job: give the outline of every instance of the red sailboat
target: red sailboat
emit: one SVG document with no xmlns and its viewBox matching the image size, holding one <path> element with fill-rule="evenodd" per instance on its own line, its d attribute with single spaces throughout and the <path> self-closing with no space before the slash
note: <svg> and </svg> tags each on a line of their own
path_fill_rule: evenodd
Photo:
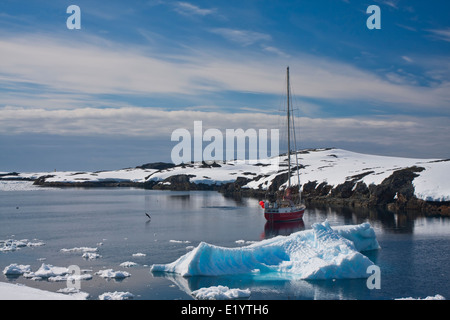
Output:
<svg viewBox="0 0 450 320">
<path fill-rule="evenodd" d="M 260 201 L 260 205 L 264 210 L 264 215 L 267 221 L 274 222 L 280 222 L 293 221 L 302 219 L 306 206 L 302 203 L 300 186 L 300 179 L 297 151 L 295 145 L 295 153 L 297 177 L 297 185 L 295 188 L 291 183 L 291 127 L 292 127 L 294 142 L 294 146 L 296 143 L 295 138 L 294 121 L 294 117 L 291 117 L 291 105 L 289 71 L 289 67 L 287 67 L 287 130 L 288 150 L 287 154 L 288 168 L 288 185 L 282 194 L 274 201 Z"/>
</svg>

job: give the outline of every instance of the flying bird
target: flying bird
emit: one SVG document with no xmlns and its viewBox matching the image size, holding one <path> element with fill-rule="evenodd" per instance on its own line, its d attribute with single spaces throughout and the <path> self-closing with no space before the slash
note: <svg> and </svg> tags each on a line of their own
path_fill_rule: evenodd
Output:
<svg viewBox="0 0 450 320">
<path fill-rule="evenodd" d="M 151 220 L 151 216 L 147 213 L 144 214 Z"/>
</svg>

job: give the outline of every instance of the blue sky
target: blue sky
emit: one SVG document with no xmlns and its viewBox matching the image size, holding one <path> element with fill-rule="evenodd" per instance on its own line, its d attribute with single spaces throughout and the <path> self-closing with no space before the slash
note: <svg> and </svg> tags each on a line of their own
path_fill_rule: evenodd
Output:
<svg viewBox="0 0 450 320">
<path fill-rule="evenodd" d="M 407 0 L 233 1 L 29 1 L 3 0 L 0 4 L 0 159 L 0 171 L 75 170 L 115 169 L 156 161 L 170 161 L 170 152 L 175 143 L 170 140 L 171 132 L 177 128 L 193 129 L 193 121 L 202 120 L 204 128 L 237 129 L 277 127 L 279 111 L 284 92 L 285 67 L 290 66 L 302 147 L 338 147 L 365 153 L 426 158 L 449 158 L 450 76 L 450 2 L 442 0 L 432 2 Z M 66 28 L 67 8 L 72 3 L 81 8 L 81 30 L 70 30 Z M 379 5 L 381 12 L 381 30 L 369 30 L 366 26 L 367 6 Z"/>
</svg>

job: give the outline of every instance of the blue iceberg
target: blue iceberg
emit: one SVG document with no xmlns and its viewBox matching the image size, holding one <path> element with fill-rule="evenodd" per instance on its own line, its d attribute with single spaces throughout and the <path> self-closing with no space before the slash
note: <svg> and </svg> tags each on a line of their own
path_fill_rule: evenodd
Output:
<svg viewBox="0 0 450 320">
<path fill-rule="evenodd" d="M 233 248 L 226 248 L 202 242 L 196 248 L 169 264 L 154 264 L 151 268 L 151 272 L 161 272 L 178 274 L 184 277 L 195 276 L 217 276 L 226 275 L 249 274 L 257 278 L 268 279 L 336 279 L 365 278 L 369 276 L 367 272 L 368 267 L 375 264 L 359 251 L 380 249 L 374 230 L 368 222 L 358 225 L 332 227 L 326 222 L 314 224 L 310 230 L 300 231 L 287 236 L 278 236 L 274 238 L 261 241 L 245 247 Z"/>
</svg>

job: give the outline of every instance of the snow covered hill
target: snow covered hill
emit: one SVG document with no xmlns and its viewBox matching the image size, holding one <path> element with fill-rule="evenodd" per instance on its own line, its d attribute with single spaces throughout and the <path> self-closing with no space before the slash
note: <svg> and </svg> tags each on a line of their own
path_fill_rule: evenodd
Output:
<svg viewBox="0 0 450 320">
<path fill-rule="evenodd" d="M 374 205 L 394 203 L 406 205 L 411 199 L 443 204 L 450 201 L 450 159 L 417 159 L 371 155 L 330 148 L 301 150 L 297 154 L 300 166 L 300 183 L 306 199 L 351 199 L 352 204 L 363 202 L 367 205 Z M 287 178 L 287 155 L 253 162 L 238 160 L 209 165 L 205 163 L 192 163 L 175 166 L 166 165 L 161 168 L 146 166 L 111 171 L 85 172 L 0 173 L 0 180 L 27 179 L 43 186 L 84 186 L 88 187 L 103 186 L 135 186 L 156 189 L 181 190 L 214 190 L 240 192 L 251 195 L 261 195 L 269 191 L 275 191 L 286 186 Z M 293 173 L 292 178 L 293 183 L 297 184 L 297 178 Z"/>
</svg>

